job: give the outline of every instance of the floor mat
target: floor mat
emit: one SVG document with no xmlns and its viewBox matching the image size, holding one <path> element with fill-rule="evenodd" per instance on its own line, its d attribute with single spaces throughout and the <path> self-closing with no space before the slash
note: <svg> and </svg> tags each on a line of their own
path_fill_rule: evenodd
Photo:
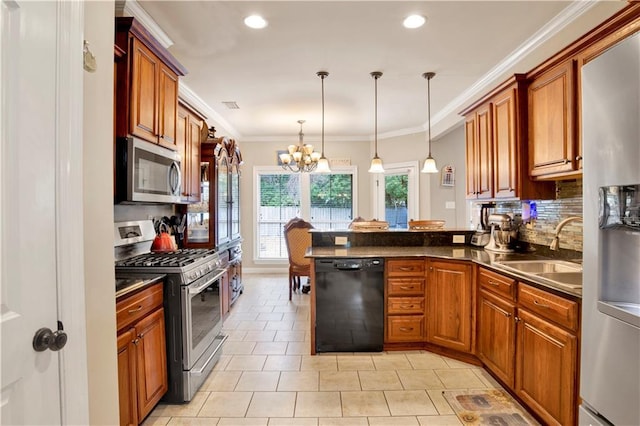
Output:
<svg viewBox="0 0 640 426">
<path fill-rule="evenodd" d="M 509 395 L 503 391 L 495 389 L 488 390 L 454 391 L 443 391 L 442 393 L 451 406 L 462 423 L 466 426 L 484 425 L 535 426 L 540 424 L 530 415 Z"/>
</svg>

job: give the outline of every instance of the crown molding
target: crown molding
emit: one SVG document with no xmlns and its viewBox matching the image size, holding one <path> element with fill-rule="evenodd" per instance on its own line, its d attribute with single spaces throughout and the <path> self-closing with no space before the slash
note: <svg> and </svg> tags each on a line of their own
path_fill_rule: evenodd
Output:
<svg viewBox="0 0 640 426">
<path fill-rule="evenodd" d="M 116 0 L 115 5 L 115 16 L 129 16 L 133 17 L 142 23 L 143 25 L 164 48 L 168 48 L 174 44 L 171 39 L 154 20 L 140 5 L 136 0 Z"/>
<path fill-rule="evenodd" d="M 234 139 L 244 141 L 241 134 L 227 121 L 214 110 L 201 98 L 182 81 L 180 81 L 179 88 L 179 98 L 203 115 L 207 118 L 211 118 L 212 123 L 206 123 L 210 125 L 214 124 L 223 127 L 228 136 Z"/>
</svg>

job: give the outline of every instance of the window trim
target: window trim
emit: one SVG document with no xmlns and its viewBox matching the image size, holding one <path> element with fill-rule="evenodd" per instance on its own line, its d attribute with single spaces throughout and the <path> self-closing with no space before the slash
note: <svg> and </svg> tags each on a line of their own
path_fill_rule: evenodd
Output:
<svg viewBox="0 0 640 426">
<path fill-rule="evenodd" d="M 258 214 L 260 207 L 260 176 L 266 174 L 278 174 L 285 175 L 294 173 L 285 170 L 278 166 L 253 166 L 253 210 L 252 214 L 253 236 L 253 261 L 255 264 L 272 265 L 288 265 L 288 259 L 266 258 L 259 258 L 259 251 L 258 238 L 259 234 L 258 219 Z M 353 218 L 358 217 L 358 169 L 356 165 L 350 166 L 331 166 L 331 174 L 352 174 L 352 196 Z M 300 173 L 300 193 L 301 197 L 300 204 L 300 213 L 303 219 L 310 221 L 310 173 Z"/>
</svg>

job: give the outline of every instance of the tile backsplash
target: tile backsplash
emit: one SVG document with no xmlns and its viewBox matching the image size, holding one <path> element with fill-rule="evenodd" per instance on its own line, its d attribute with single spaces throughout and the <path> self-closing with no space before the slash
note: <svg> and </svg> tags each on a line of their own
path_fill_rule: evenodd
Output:
<svg viewBox="0 0 640 426">
<path fill-rule="evenodd" d="M 519 239 L 526 242 L 541 245 L 548 246 L 552 241 L 557 224 L 562 220 L 571 216 L 582 216 L 583 211 L 582 180 L 574 180 L 570 181 L 557 181 L 556 186 L 556 200 L 530 200 L 536 202 L 537 212 L 537 219 L 520 227 Z M 583 241 L 582 222 L 572 222 L 563 227 L 560 233 L 560 248 L 582 252 Z M 509 213 L 522 214 L 522 203 L 518 201 L 507 201 L 503 202 L 497 201 L 495 212 L 500 213 Z"/>
</svg>

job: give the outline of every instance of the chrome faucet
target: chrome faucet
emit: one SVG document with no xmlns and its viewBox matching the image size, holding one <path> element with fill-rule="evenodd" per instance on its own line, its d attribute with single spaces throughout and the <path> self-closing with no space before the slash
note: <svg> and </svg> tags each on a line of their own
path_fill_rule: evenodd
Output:
<svg viewBox="0 0 640 426">
<path fill-rule="evenodd" d="M 559 234 L 563 227 L 567 224 L 574 221 L 578 221 L 582 222 L 582 217 L 577 216 L 573 216 L 565 219 L 560 222 L 557 226 L 554 232 L 554 237 L 550 245 L 550 250 L 556 251 L 559 247 Z"/>
</svg>

